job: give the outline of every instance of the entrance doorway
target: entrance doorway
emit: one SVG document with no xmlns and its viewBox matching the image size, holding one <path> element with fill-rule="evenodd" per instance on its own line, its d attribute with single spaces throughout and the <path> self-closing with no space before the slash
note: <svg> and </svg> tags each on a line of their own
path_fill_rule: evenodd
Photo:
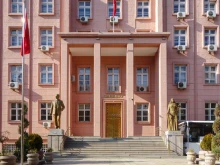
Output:
<svg viewBox="0 0 220 165">
<path fill-rule="evenodd" d="M 120 138 L 121 136 L 121 104 L 119 103 L 107 103 L 106 106 L 106 137 Z"/>
</svg>

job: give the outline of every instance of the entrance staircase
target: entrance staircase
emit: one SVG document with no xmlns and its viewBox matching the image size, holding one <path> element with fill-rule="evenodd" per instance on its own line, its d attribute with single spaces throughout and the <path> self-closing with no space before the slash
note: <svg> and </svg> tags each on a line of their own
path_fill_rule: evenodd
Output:
<svg viewBox="0 0 220 165">
<path fill-rule="evenodd" d="M 141 137 L 119 138 L 108 138 L 86 137 L 77 137 L 73 136 L 75 137 L 67 137 L 64 147 L 64 151 L 61 153 L 65 155 L 65 156 L 69 156 L 79 158 L 135 158 L 172 158 L 179 157 L 176 153 L 172 151 L 168 151 L 168 150 L 163 141 L 161 137 L 158 136 L 154 137 Z"/>
</svg>

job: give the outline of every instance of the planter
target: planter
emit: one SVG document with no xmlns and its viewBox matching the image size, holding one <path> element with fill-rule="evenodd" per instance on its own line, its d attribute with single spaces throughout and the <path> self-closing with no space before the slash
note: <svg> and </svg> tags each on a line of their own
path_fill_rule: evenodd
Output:
<svg viewBox="0 0 220 165">
<path fill-rule="evenodd" d="M 213 153 L 207 153 L 205 156 L 205 165 L 215 165 L 215 159 L 216 161 L 215 157 L 215 154 Z"/>
<path fill-rule="evenodd" d="M 194 164 L 195 160 L 196 160 L 196 156 L 194 152 L 187 152 L 186 155 L 187 153 L 187 158 L 188 164 Z"/>
<path fill-rule="evenodd" d="M 27 159 L 28 165 L 37 165 L 39 161 L 39 154 L 37 153 L 33 153 L 31 154 L 27 154 Z"/>
<path fill-rule="evenodd" d="M 44 159 L 47 163 L 51 163 L 53 160 L 53 152 L 47 152 L 45 153 L 44 154 Z"/>
<path fill-rule="evenodd" d="M 12 155 L 13 156 L 0 156 L 0 165 L 16 165 L 16 156 Z"/>
</svg>

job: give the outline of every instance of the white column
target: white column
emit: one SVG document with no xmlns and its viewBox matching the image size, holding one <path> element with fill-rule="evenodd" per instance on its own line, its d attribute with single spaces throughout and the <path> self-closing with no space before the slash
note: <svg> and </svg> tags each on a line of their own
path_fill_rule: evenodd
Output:
<svg viewBox="0 0 220 165">
<path fill-rule="evenodd" d="M 101 117 L 100 111 L 101 113 L 101 102 L 100 89 L 101 85 L 100 81 L 101 81 L 100 77 L 101 63 L 101 50 L 100 43 L 95 43 L 94 46 L 94 110 L 93 108 L 94 112 L 94 136 L 101 136 L 101 125 L 100 121 Z"/>
<path fill-rule="evenodd" d="M 126 63 L 126 101 L 126 119 L 127 137 L 130 136 L 134 136 L 134 105 L 133 101 L 134 93 L 134 58 L 133 49 L 133 45 L 134 44 L 131 43 L 127 44 L 127 48 Z"/>
</svg>

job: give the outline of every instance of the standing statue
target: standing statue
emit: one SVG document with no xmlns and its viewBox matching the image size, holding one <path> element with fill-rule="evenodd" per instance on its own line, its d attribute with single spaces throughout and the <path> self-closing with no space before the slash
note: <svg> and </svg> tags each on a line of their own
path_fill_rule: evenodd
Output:
<svg viewBox="0 0 220 165">
<path fill-rule="evenodd" d="M 170 131 L 177 131 L 178 129 L 178 113 L 180 106 L 179 104 L 178 106 L 172 97 L 168 105 L 167 120 L 167 129 Z"/>
<path fill-rule="evenodd" d="M 55 122 L 55 126 L 56 128 L 60 128 L 61 113 L 64 109 L 65 107 L 63 101 L 59 99 L 60 95 L 58 93 L 56 96 L 56 100 L 52 101 L 51 109 L 50 114 L 51 115 L 53 115 Z"/>
</svg>

